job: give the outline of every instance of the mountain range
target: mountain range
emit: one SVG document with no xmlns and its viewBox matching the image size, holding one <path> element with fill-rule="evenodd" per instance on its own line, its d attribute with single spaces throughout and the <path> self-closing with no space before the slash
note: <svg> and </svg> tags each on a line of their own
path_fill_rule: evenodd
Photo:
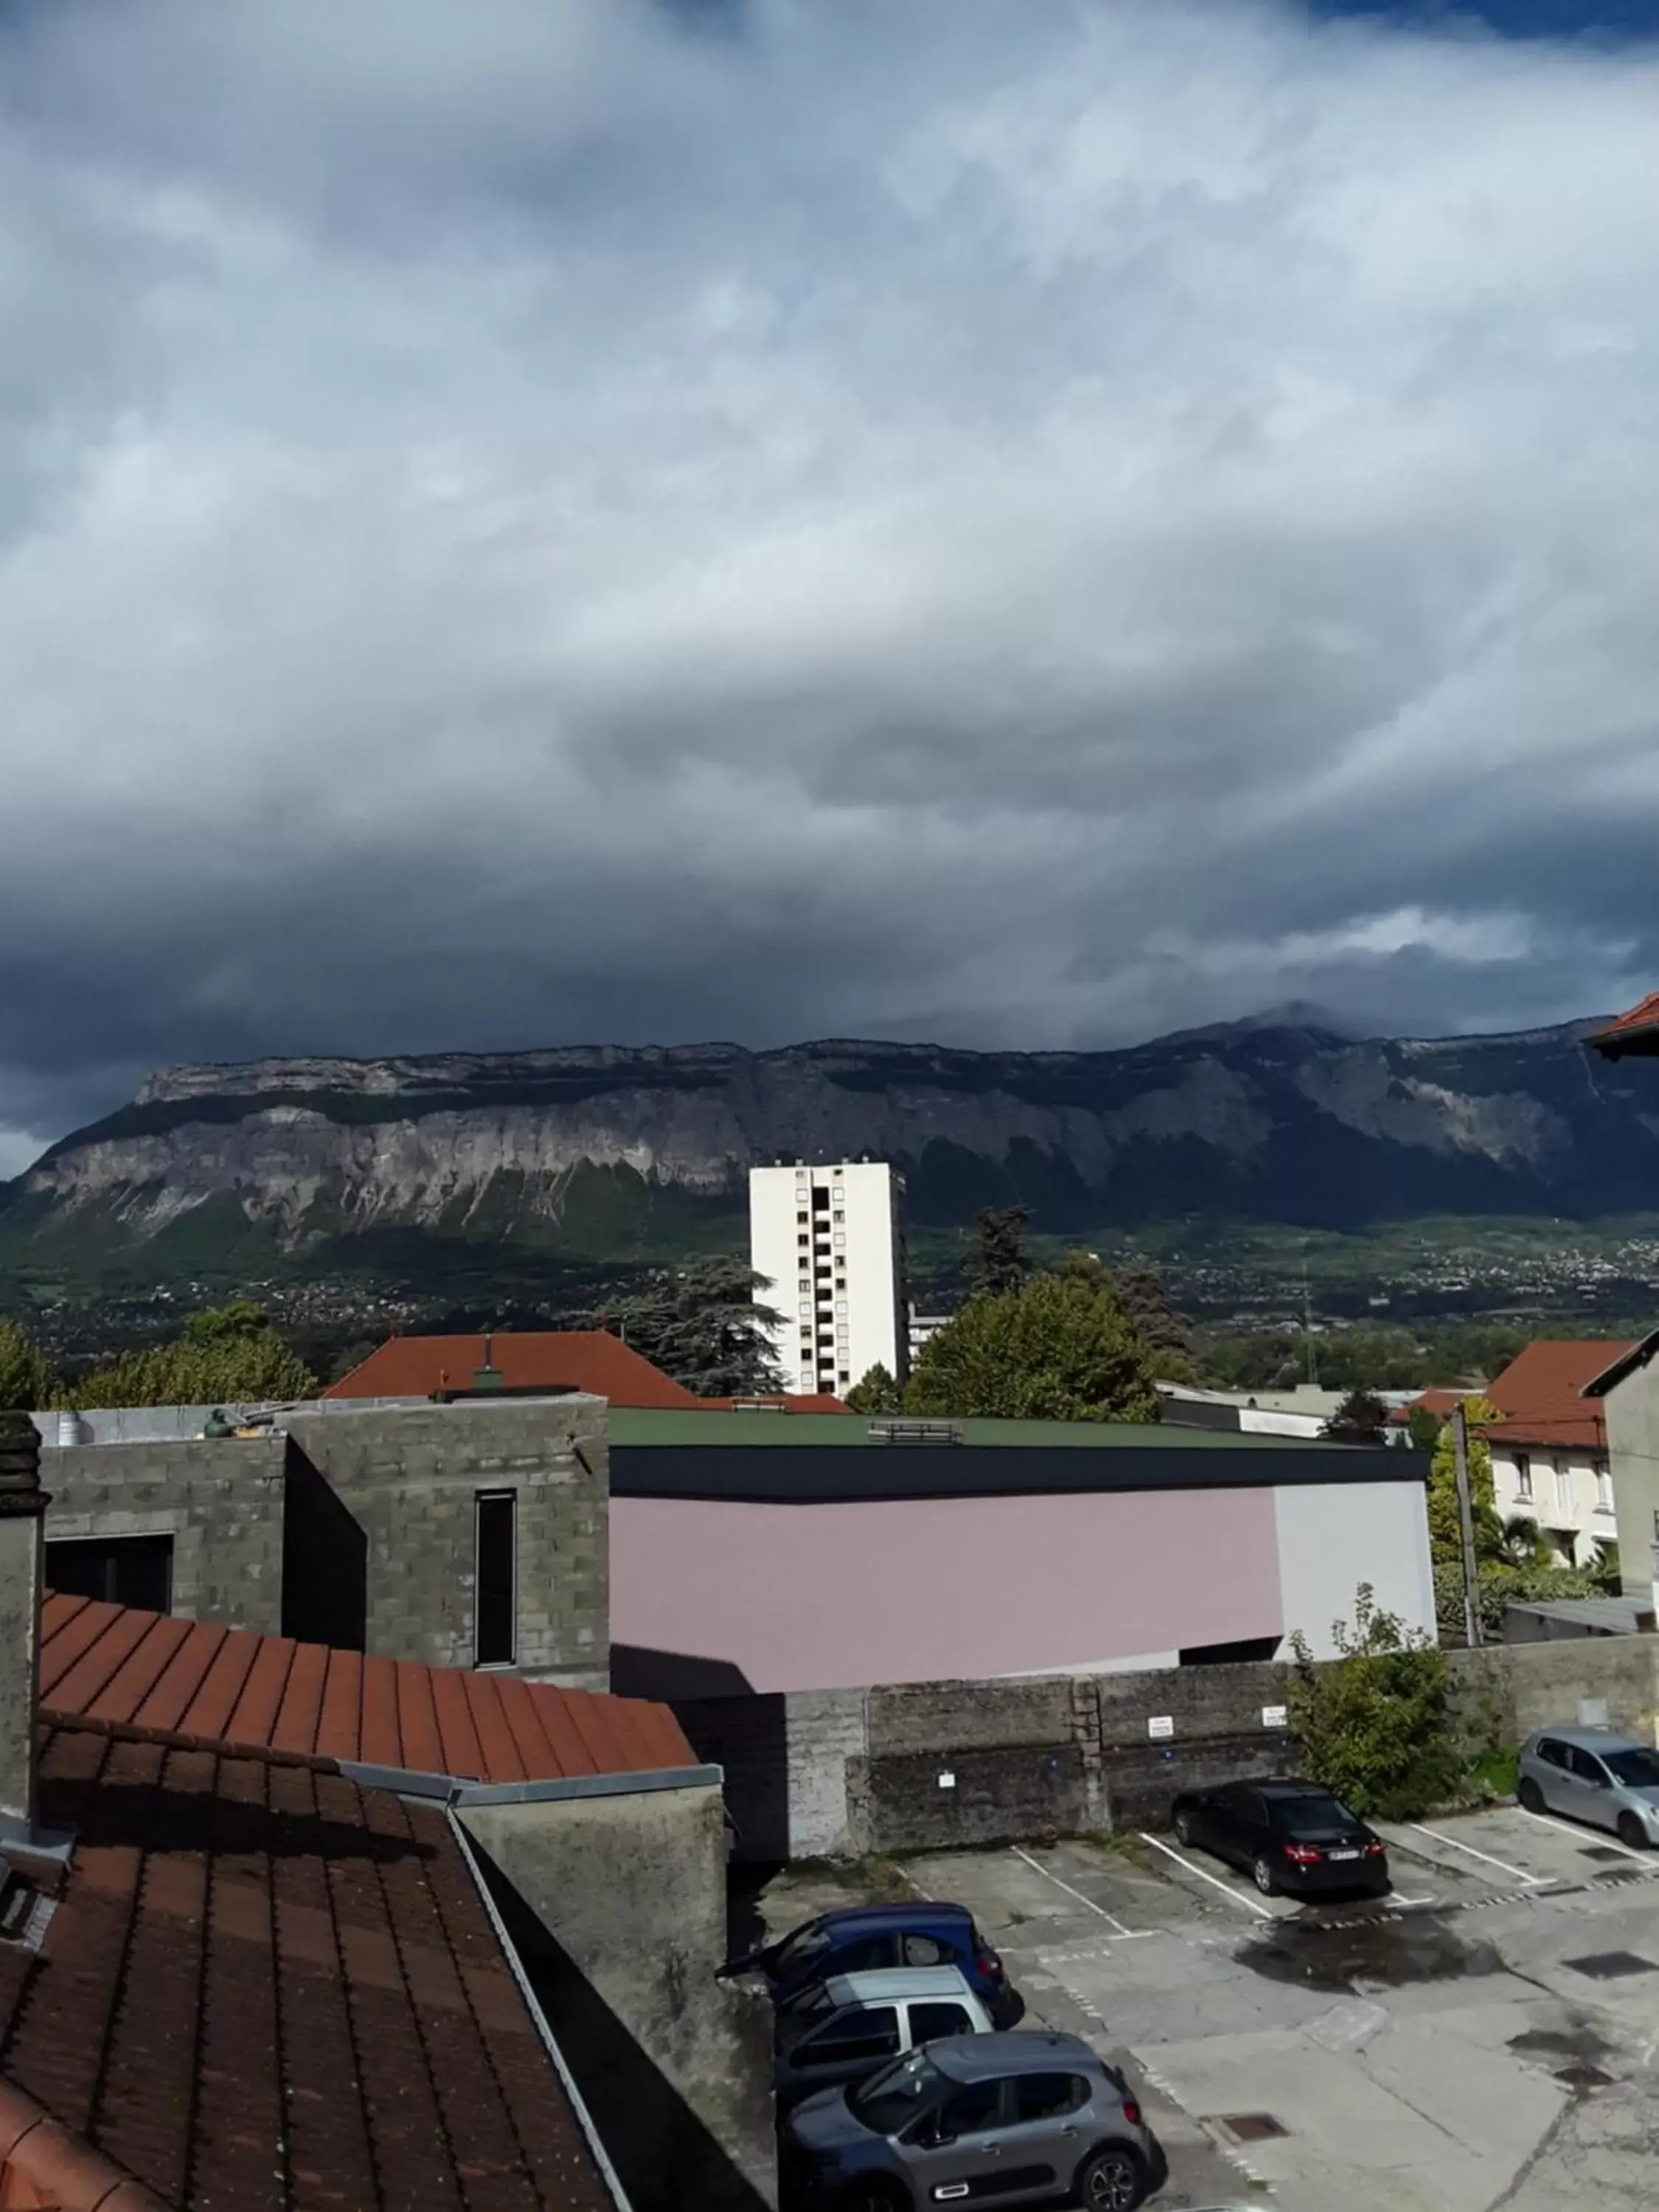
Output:
<svg viewBox="0 0 1659 2212">
<path fill-rule="evenodd" d="M 1595 1218 L 1659 1204 L 1659 1075 L 1638 1063 L 1607 1068 L 1582 1048 L 1588 1022 L 1512 1035 L 1363 1041 L 1338 1034 L 1315 1009 L 1294 1008 L 1109 1052 L 975 1052 L 927 1045 L 832 1040 L 761 1052 L 729 1045 L 581 1048 L 364 1060 L 314 1057 L 160 1072 L 122 1109 L 65 1138 L 0 1194 L 0 1266 L 88 1277 L 134 1273 L 150 1281 L 289 1263 L 419 1271 L 454 1247 L 630 1262 L 739 1239 L 746 1168 L 777 1158 L 890 1158 L 907 1176 L 910 1218 L 919 1227 L 962 1224 L 981 1206 L 1024 1200 L 1038 1229 L 1065 1234 L 1182 1217 L 1346 1229 L 1437 1213 Z"/>
</svg>

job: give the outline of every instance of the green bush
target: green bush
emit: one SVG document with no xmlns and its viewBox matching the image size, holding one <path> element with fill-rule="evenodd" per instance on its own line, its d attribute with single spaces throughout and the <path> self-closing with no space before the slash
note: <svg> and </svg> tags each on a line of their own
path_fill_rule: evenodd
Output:
<svg viewBox="0 0 1659 2212">
<path fill-rule="evenodd" d="M 1482 1560 L 1478 1568 L 1478 1583 L 1482 1632 L 1489 1640 L 1500 1638 L 1508 1604 L 1527 1599 L 1548 1600 L 1596 1596 L 1606 1593 L 1595 1569 L 1516 1565 L 1502 1561 Z M 1462 1570 L 1455 1565 L 1436 1565 L 1434 1574 L 1437 1619 L 1443 1636 L 1462 1643 L 1466 1628 L 1464 1590 Z"/>
<path fill-rule="evenodd" d="M 1458 1796 L 1464 1772 L 1451 1728 L 1447 1663 L 1442 1650 L 1423 1632 L 1407 1629 L 1399 1616 L 1378 1609 L 1370 1584 L 1358 1590 L 1353 1626 L 1333 1625 L 1339 1657 L 1317 1663 L 1300 1632 L 1291 1638 L 1295 1662 L 1289 1692 L 1291 1726 L 1304 1745 L 1309 1772 L 1361 1815 L 1397 1819 L 1413 1816 Z"/>
</svg>

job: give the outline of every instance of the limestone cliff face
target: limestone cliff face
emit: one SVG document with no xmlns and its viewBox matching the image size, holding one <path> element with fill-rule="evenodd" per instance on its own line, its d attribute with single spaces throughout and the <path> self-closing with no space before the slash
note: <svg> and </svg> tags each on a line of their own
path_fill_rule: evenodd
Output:
<svg viewBox="0 0 1659 2212">
<path fill-rule="evenodd" d="M 57 1146 L 8 1194 L 0 1235 L 38 1235 L 76 1220 L 143 1241 L 227 1199 L 286 1247 L 386 1227 L 463 1235 L 483 1224 L 556 1236 L 573 1179 L 585 1170 L 621 1171 L 625 1181 L 740 1205 L 743 1170 L 773 1158 L 890 1158 L 904 1166 L 921 1218 L 960 1219 L 976 1205 L 1021 1195 L 1055 1229 L 1205 1210 L 1341 1226 L 1425 1210 L 1601 1212 L 1650 1204 L 1659 1186 L 1659 1137 L 1640 1074 L 1590 1066 L 1571 1029 L 1504 1038 L 1354 1044 L 1321 1030 L 1240 1027 L 1105 1054 L 974 1054 L 927 1047 L 833 1042 L 758 1054 L 726 1044 L 669 1048 L 601 1048 L 365 1060 L 311 1059 L 161 1071 L 127 1108 Z"/>
</svg>

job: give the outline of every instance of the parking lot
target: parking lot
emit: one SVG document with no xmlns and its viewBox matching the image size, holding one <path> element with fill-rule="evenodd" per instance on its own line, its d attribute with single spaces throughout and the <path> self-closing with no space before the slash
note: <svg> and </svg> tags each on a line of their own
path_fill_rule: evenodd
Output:
<svg viewBox="0 0 1659 2212">
<path fill-rule="evenodd" d="M 1395 1883 L 1390 1898 L 1309 1905 L 1259 1895 L 1246 1877 L 1163 1833 L 912 1858 L 881 1868 L 878 1877 L 969 1905 L 1030 2004 L 1030 2022 L 1079 2031 L 1136 2074 L 1172 2165 L 1160 2208 L 1279 2203 L 1295 2212 L 1530 2212 L 1569 2204 L 1619 2212 L 1651 2203 L 1659 2139 L 1659 1858 L 1594 1832 L 1506 1807 L 1383 1828 Z M 768 1893 L 766 1917 L 777 1928 L 869 1891 L 836 1878 L 789 1876 Z"/>
</svg>

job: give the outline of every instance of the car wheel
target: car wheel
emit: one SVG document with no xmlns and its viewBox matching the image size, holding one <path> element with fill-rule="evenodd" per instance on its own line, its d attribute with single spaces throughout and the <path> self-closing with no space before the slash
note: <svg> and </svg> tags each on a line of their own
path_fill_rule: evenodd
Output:
<svg viewBox="0 0 1659 2212">
<path fill-rule="evenodd" d="M 1624 1812 L 1619 1818 L 1616 1832 L 1620 1840 L 1632 1849 L 1645 1848 L 1647 1842 L 1646 1832 L 1640 1819 L 1634 1813 Z"/>
<path fill-rule="evenodd" d="M 1080 2168 L 1075 2191 L 1078 2202 L 1090 2212 L 1131 2212 L 1144 2201 L 1147 2179 L 1143 2162 L 1135 2150 L 1126 2145 L 1113 2145 L 1095 2153 Z"/>
<path fill-rule="evenodd" d="M 1279 1886 L 1278 1876 L 1270 1862 L 1264 1856 L 1258 1856 L 1254 1863 L 1253 1875 L 1257 1888 L 1264 1896 L 1278 1895 Z"/>
<path fill-rule="evenodd" d="M 1190 1814 L 1182 1809 L 1176 1814 L 1173 1822 L 1173 1830 L 1177 1840 L 1184 1846 L 1190 1847 L 1194 1840 L 1194 1829 Z"/>
<path fill-rule="evenodd" d="M 1542 1793 L 1537 1783 L 1530 1776 L 1521 1779 L 1518 1786 L 1517 1796 L 1519 1805 L 1530 1814 L 1541 1814 L 1545 1808 Z"/>
</svg>

